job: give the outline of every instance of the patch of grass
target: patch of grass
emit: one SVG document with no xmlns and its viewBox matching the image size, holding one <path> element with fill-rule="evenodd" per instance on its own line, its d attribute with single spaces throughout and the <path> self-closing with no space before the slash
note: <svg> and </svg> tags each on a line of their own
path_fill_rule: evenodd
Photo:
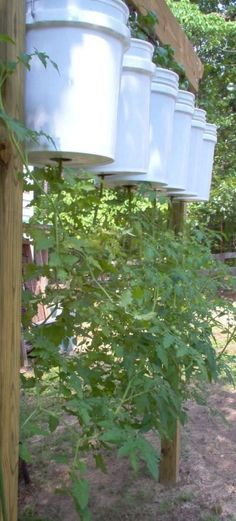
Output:
<svg viewBox="0 0 236 521">
<path fill-rule="evenodd" d="M 184 503 L 192 501 L 194 497 L 193 493 L 189 491 L 182 491 L 178 496 L 162 500 L 159 505 L 159 509 L 161 513 L 169 512 L 170 510 L 174 509 L 175 506 L 181 503 Z"/>
<path fill-rule="evenodd" d="M 24 513 L 22 517 L 21 515 L 18 520 L 19 521 L 53 521 L 48 518 L 37 517 L 37 515 L 35 518 L 34 514 L 32 518 L 32 516 L 27 514 L 25 516 Z"/>
<path fill-rule="evenodd" d="M 43 517 L 38 517 L 36 513 L 35 514 L 35 510 L 34 506 L 27 506 L 24 510 L 22 514 L 21 513 L 17 521 L 52 521 L 48 518 Z"/>
<path fill-rule="evenodd" d="M 220 521 L 220 517 L 216 514 L 207 514 L 206 516 L 202 517 L 201 521 Z"/>
<path fill-rule="evenodd" d="M 192 492 L 184 491 L 180 494 L 180 495 L 176 497 L 176 501 L 180 503 L 183 502 L 183 503 L 192 501 L 194 497 L 193 493 Z"/>
<path fill-rule="evenodd" d="M 125 501 L 130 505 L 136 504 L 137 502 L 146 503 L 150 502 L 152 500 L 153 496 L 153 490 L 149 488 L 150 489 L 142 489 L 138 490 L 134 493 L 126 493 L 125 497 Z"/>
<path fill-rule="evenodd" d="M 165 513 L 173 509 L 175 504 L 174 500 L 172 499 L 164 499 L 166 500 L 162 500 L 159 505 L 159 509 L 161 513 Z"/>
<path fill-rule="evenodd" d="M 236 356 L 235 354 L 231 354 L 227 353 L 222 356 L 222 360 L 228 365 L 231 372 L 233 378 L 236 383 Z"/>
</svg>

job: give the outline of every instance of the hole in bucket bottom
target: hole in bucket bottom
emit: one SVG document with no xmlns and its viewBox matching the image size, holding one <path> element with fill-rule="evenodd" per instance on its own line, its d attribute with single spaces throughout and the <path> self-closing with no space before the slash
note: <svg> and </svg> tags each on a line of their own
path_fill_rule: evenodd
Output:
<svg viewBox="0 0 236 521">
<path fill-rule="evenodd" d="M 73 160 L 71 158 L 59 157 L 54 157 L 50 158 L 51 161 L 60 162 L 69 162 Z"/>
</svg>

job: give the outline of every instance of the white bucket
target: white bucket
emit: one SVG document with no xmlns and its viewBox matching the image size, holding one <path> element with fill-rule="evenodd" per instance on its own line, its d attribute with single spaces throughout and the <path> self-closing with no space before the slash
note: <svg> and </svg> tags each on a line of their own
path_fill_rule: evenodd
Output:
<svg viewBox="0 0 236 521">
<path fill-rule="evenodd" d="M 186 183 L 184 189 L 181 193 L 177 191 L 168 189 L 168 194 L 172 196 L 180 195 L 186 197 L 197 197 L 197 179 L 200 166 L 202 151 L 203 137 L 204 131 L 206 124 L 206 113 L 203 109 L 195 108 L 194 113 L 192 118 L 189 151 L 188 157 L 187 172 L 187 176 Z"/>
<path fill-rule="evenodd" d="M 199 168 L 197 178 L 196 188 L 197 196 L 193 197 L 178 197 L 178 199 L 183 200 L 183 199 L 191 202 L 204 201 L 209 201 L 211 183 L 213 167 L 215 146 L 217 141 L 217 129 L 216 125 L 207 123 L 203 136 L 202 152 L 201 157 L 199 163 Z"/>
<path fill-rule="evenodd" d="M 129 12 L 125 3 L 119 0 L 40 0 L 27 0 L 26 29 L 26 53 L 32 53 L 36 49 L 47 54 L 58 66 L 59 72 L 48 62 L 46 70 L 38 58 L 33 58 L 31 69 L 26 76 L 25 103 L 25 113 L 26 125 L 33 130 L 46 132 L 53 139 L 55 146 L 45 138 L 41 137 L 38 144 L 30 143 L 28 150 L 30 164 L 54 164 L 55 159 L 61 158 L 71 161 L 72 165 L 86 165 L 110 162 L 114 160 L 115 151 L 118 104 L 123 55 L 129 45 L 130 33 L 126 25 Z"/>
<path fill-rule="evenodd" d="M 167 185 L 167 190 L 183 190 L 186 185 L 190 140 L 192 116 L 193 117 L 195 96 L 190 92 L 179 90 L 176 102 L 174 117 L 172 142 L 171 151 L 168 162 Z"/>
<path fill-rule="evenodd" d="M 28 206 L 32 201 L 34 197 L 34 192 L 32 191 L 24 191 L 23 194 L 22 213 L 22 219 L 23 223 L 28 223 L 31 217 L 33 217 L 34 211 L 32 206 Z"/>
<path fill-rule="evenodd" d="M 138 174 L 145 174 L 148 168 L 149 152 L 149 134 L 150 112 L 151 81 L 156 66 L 152 63 L 153 47 L 150 43 L 145 41 L 136 39 L 131 39 L 131 46 L 124 56 L 118 115 L 118 127 L 115 158 L 114 163 L 93 169 L 99 174 L 115 174 L 116 178 L 118 174 L 125 175 L 133 173 Z"/>
<path fill-rule="evenodd" d="M 166 186 L 167 162 L 169 157 L 172 139 L 173 121 L 175 102 L 178 90 L 178 75 L 170 70 L 155 67 L 155 75 L 152 81 L 151 88 L 150 122 L 149 131 L 149 158 L 148 167 L 145 174 L 140 176 L 141 172 L 137 172 L 133 175 L 126 176 L 124 180 L 126 185 L 128 181 L 130 185 L 140 182 L 147 182 L 152 183 L 156 186 Z M 120 175 L 109 181 L 110 184 L 123 180 L 123 177 Z M 137 148 L 136 155 L 139 154 L 139 148 Z"/>
</svg>

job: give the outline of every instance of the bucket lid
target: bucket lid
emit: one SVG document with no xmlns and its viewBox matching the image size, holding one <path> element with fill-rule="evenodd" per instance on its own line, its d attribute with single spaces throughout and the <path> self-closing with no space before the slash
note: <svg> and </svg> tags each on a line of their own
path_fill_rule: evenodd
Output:
<svg viewBox="0 0 236 521">
<path fill-rule="evenodd" d="M 130 31 L 126 24 L 128 20 L 129 10 L 126 4 L 121 0 L 75 0 L 68 4 L 68 0 L 54 0 L 50 2 L 47 0 L 26 0 L 26 23 L 28 26 L 35 25 L 56 25 L 65 23 L 69 23 L 74 25 L 87 26 L 101 28 L 125 40 L 127 44 L 130 39 Z"/>
<path fill-rule="evenodd" d="M 187 196 L 178 196 L 180 197 L 175 197 L 175 200 L 178 200 L 188 202 L 206 202 L 210 200 L 206 198 L 202 198 L 199 196 L 191 196 L 193 197 Z"/>
<path fill-rule="evenodd" d="M 171 190 L 168 189 L 168 186 L 167 189 L 168 196 L 173 197 L 176 199 L 184 199 L 196 197 L 199 195 L 195 192 L 193 194 L 193 192 L 191 193 L 186 190 L 177 191 Z"/>
<path fill-rule="evenodd" d="M 152 81 L 152 85 L 151 88 L 152 92 L 160 92 L 174 96 L 176 98 L 178 92 L 178 88 L 179 76 L 174 72 L 164 68 L 156 67 L 154 77 Z"/>
<path fill-rule="evenodd" d="M 205 129 L 206 125 L 206 111 L 198 108 L 195 108 L 194 111 L 191 126 L 192 124 L 192 127 L 202 128 Z"/>
<path fill-rule="evenodd" d="M 137 69 L 143 71 L 149 72 L 153 75 L 155 70 L 155 66 L 152 62 L 152 58 L 154 50 L 154 46 L 147 41 L 133 38 L 131 38 L 130 43 L 130 47 L 126 52 L 124 56 L 123 63 L 123 69 Z"/>
<path fill-rule="evenodd" d="M 128 20 L 129 14 L 129 10 L 127 6 L 123 0 L 75 0 L 68 5 L 68 0 L 54 0 L 50 2 L 47 0 L 26 0 L 26 15 L 36 18 L 39 13 L 47 11 L 53 12 L 61 10 L 66 11 L 67 16 L 75 17 L 79 17 L 79 11 L 83 10 L 87 10 L 95 12 L 100 12 L 108 15 L 118 19 L 126 24 Z"/>
<path fill-rule="evenodd" d="M 206 123 L 206 125 L 203 137 L 204 140 L 213 141 L 215 144 L 217 141 L 217 128 L 215 124 Z"/>
<path fill-rule="evenodd" d="M 119 173 L 112 175 L 106 175 L 105 178 L 111 184 L 120 183 L 118 184 L 129 185 L 137 185 L 141 183 L 154 183 L 158 186 L 161 187 L 165 187 L 168 185 L 164 181 L 162 182 L 157 181 L 157 180 L 153 174 L 137 172 L 135 173 L 124 172 L 119 174 Z"/>
<path fill-rule="evenodd" d="M 179 89 L 178 91 L 175 108 L 176 111 L 187 112 L 185 113 L 193 114 L 194 110 L 194 107 L 195 97 L 193 93 L 183 90 Z"/>
</svg>

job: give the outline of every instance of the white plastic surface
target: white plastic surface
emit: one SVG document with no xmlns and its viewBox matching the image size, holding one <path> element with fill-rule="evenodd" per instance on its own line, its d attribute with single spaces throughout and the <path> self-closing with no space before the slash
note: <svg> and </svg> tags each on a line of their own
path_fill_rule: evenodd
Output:
<svg viewBox="0 0 236 521">
<path fill-rule="evenodd" d="M 192 118 L 190 142 L 188 159 L 187 170 L 187 174 L 186 183 L 184 189 L 181 194 L 173 190 L 168 189 L 168 194 L 172 196 L 180 195 L 186 197 L 197 197 L 197 182 L 198 174 L 201 162 L 202 152 L 203 139 L 203 135 L 206 124 L 206 112 L 201 109 L 195 108 L 194 113 Z"/>
<path fill-rule="evenodd" d="M 34 195 L 33 191 L 28 192 L 24 191 L 23 194 L 22 216 L 23 223 L 28 223 L 30 218 L 33 216 L 34 211 L 32 206 L 28 206 L 31 202 L 33 199 Z"/>
<path fill-rule="evenodd" d="M 142 176 L 140 171 L 136 171 L 133 175 L 126 175 L 124 179 L 122 175 L 116 175 L 114 179 L 107 179 L 108 185 L 126 184 L 132 185 L 141 182 L 147 182 L 152 183 L 158 187 L 166 185 L 167 167 L 167 162 L 169 157 L 172 139 L 173 124 L 173 120 L 175 104 L 178 88 L 178 77 L 174 72 L 164 69 L 156 68 L 154 77 L 151 86 L 150 124 L 149 129 L 149 156 L 148 167 Z M 139 148 L 136 148 L 136 155 L 139 154 Z"/>
<path fill-rule="evenodd" d="M 116 174 L 115 177 L 119 174 L 126 175 L 131 173 L 140 174 L 146 173 L 148 168 L 149 152 L 149 133 L 150 111 L 151 82 L 155 67 L 152 62 L 153 46 L 149 43 L 143 40 L 131 39 L 131 45 L 124 57 L 118 113 L 118 127 L 115 158 L 114 163 L 93 169 L 99 174 Z"/>
<path fill-rule="evenodd" d="M 59 72 L 49 63 L 46 70 L 38 58 L 33 58 L 31 70 L 26 76 L 25 101 L 25 113 L 26 125 L 33 130 L 46 132 L 53 139 L 55 146 L 42 136 L 37 145 L 31 143 L 28 147 L 30 164 L 54 164 L 53 158 L 61 158 L 71 161 L 71 165 L 79 166 L 104 163 L 113 161 L 115 153 L 118 103 L 123 55 L 129 44 L 129 31 L 125 24 L 128 16 L 127 6 L 119 0 L 68 0 L 36 0 L 27 3 L 26 52 L 31 53 L 36 49 L 47 54 L 58 66 Z M 31 13 L 31 3 L 33 7 L 33 17 Z"/>
<path fill-rule="evenodd" d="M 216 126 L 212 124 L 207 123 L 203 137 L 202 152 L 201 157 L 199 163 L 199 171 L 198 169 L 196 188 L 197 196 L 192 198 L 186 196 L 178 197 L 178 199 L 183 200 L 195 202 L 200 201 L 209 201 L 211 183 L 213 167 L 215 146 L 217 141 L 217 135 Z"/>
<path fill-rule="evenodd" d="M 168 159 L 167 190 L 184 190 L 186 186 L 189 151 L 190 143 L 191 125 L 194 108 L 194 104 L 195 96 L 190 92 L 179 90 L 176 102 L 174 115 L 173 132 L 171 151 Z"/>
</svg>

